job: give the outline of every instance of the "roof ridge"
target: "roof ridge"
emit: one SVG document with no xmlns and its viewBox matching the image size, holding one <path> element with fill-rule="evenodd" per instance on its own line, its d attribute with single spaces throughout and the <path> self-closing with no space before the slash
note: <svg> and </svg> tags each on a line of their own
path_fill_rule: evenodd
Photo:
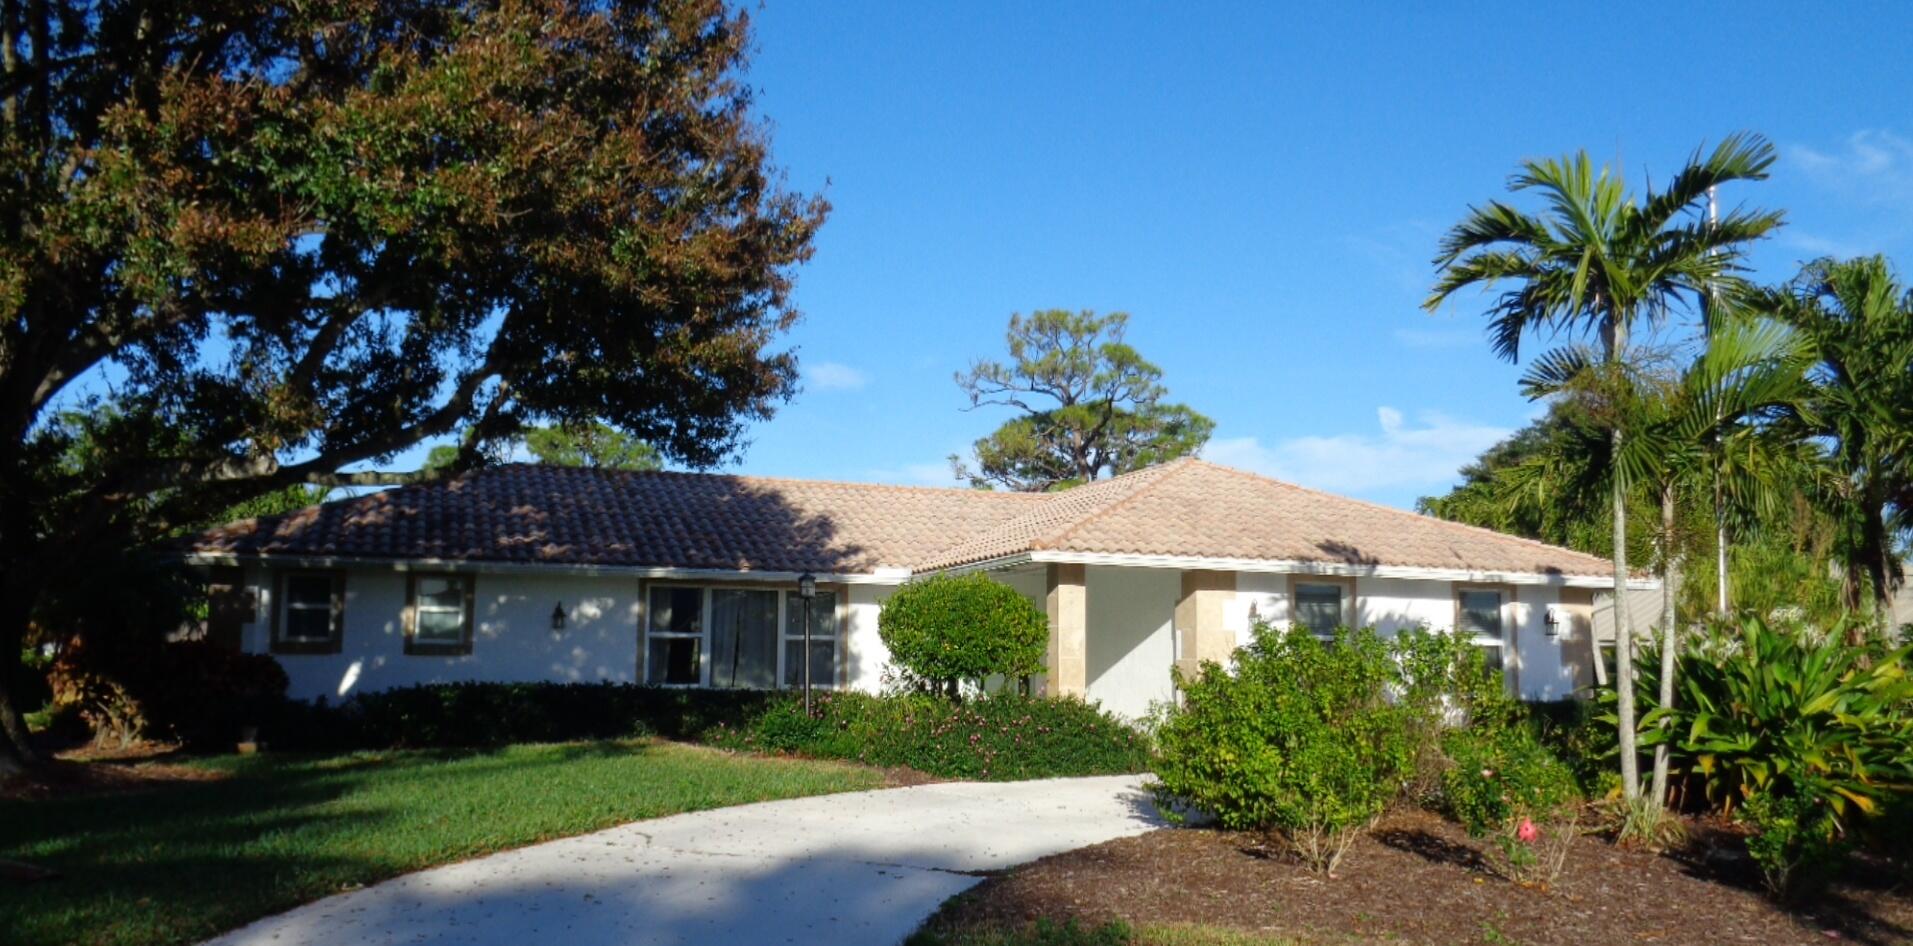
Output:
<svg viewBox="0 0 1913 946">
<path fill-rule="evenodd" d="M 1091 511 L 1069 523 L 1063 528 L 1047 536 L 1033 537 L 1030 543 L 1030 548 L 1047 547 L 1065 541 L 1071 534 L 1125 506 L 1179 472 L 1190 468 L 1198 460 L 1194 457 L 1185 456 L 1123 475 L 1126 476 L 1154 472 L 1154 476 L 1142 481 L 1119 499 Z M 1119 476 L 1105 482 L 1113 483 L 1123 477 Z"/>
<path fill-rule="evenodd" d="M 625 477 L 646 476 L 666 476 L 690 478 L 727 478 L 748 482 L 783 483 L 912 492 L 986 496 L 1000 498 L 1040 497 L 1042 495 L 1003 490 L 986 490 L 957 486 L 938 486 L 776 476 L 710 471 L 680 470 L 632 470 L 598 467 L 577 467 L 521 461 L 515 461 L 495 466 L 477 468 L 467 473 L 480 474 L 515 467 L 540 470 L 565 471 L 563 475 L 572 475 L 571 471 L 602 473 Z M 427 486 L 435 483 L 419 483 L 406 486 Z M 442 479 L 436 483 L 450 482 Z"/>
<path fill-rule="evenodd" d="M 1198 459 L 1204 465 L 1234 475 L 1268 483 L 1291 490 L 1329 498 L 1399 516 L 1407 516 L 1419 522 L 1432 523 L 1444 527 L 1461 530 L 1494 538 L 1582 556 L 1608 563 L 1611 569 L 1611 560 L 1594 554 L 1480 526 L 1455 521 L 1304 486 L 1253 472 Z"/>
</svg>

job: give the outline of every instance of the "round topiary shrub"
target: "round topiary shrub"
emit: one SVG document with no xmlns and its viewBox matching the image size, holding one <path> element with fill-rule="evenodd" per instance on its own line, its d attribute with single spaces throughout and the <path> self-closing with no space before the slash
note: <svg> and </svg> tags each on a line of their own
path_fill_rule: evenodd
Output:
<svg viewBox="0 0 1913 946">
<path fill-rule="evenodd" d="M 1015 680 L 1043 671 L 1049 624 L 1045 612 L 1013 589 L 979 574 L 953 576 L 941 575 L 904 584 L 884 603 L 879 618 L 880 636 L 909 682 L 956 697 L 960 682 L 971 682 L 980 687 L 987 678 L 998 675 Z"/>
</svg>

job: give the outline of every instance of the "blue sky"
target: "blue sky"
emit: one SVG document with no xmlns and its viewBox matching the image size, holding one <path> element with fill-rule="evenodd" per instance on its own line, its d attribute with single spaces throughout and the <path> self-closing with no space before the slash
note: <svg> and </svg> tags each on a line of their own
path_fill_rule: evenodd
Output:
<svg viewBox="0 0 1913 946">
<path fill-rule="evenodd" d="M 1217 419 L 1210 459 L 1399 506 L 1451 484 L 1457 466 L 1537 412 L 1514 389 L 1521 368 L 1495 360 L 1483 339 L 1482 297 L 1465 296 L 1436 317 L 1422 312 L 1437 235 L 1472 203 L 1497 196 L 1518 159 L 1584 149 L 1642 179 L 1664 180 L 1697 146 L 1743 128 L 1767 134 L 1783 152 L 1772 181 L 1726 192 L 1723 200 L 1787 209 L 1789 225 L 1753 256 L 1761 277 L 1779 280 L 1822 253 L 1884 252 L 1913 270 L 1913 56 L 1913 6 L 1902 4 L 1475 4 L 1462 16 L 1442 5 L 1336 4 L 1305 10 L 1268 4 L 867 3 L 771 1 L 753 11 L 759 50 L 749 78 L 774 129 L 774 153 L 793 188 L 824 191 L 836 207 L 796 290 L 805 319 L 791 337 L 805 365 L 805 390 L 751 435 L 739 472 L 891 482 L 950 483 L 946 458 L 1007 418 L 997 411 L 968 412 L 951 376 L 975 357 L 999 354 L 1009 314 L 1049 306 L 1131 312 L 1131 343 L 1163 367 L 1170 394 Z"/>
</svg>

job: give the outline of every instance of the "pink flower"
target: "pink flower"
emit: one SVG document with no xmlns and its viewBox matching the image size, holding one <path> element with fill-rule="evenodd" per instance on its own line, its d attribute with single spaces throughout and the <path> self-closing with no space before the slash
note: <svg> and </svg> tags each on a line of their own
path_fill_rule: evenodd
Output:
<svg viewBox="0 0 1913 946">
<path fill-rule="evenodd" d="M 1515 833 L 1520 842 L 1531 844 L 1539 840 L 1541 836 L 1541 831 L 1529 818 L 1523 818 Z"/>
</svg>

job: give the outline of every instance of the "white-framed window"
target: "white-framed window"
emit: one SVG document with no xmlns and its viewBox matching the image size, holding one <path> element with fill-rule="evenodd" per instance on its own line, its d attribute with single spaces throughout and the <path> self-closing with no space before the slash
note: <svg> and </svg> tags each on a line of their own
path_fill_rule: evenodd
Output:
<svg viewBox="0 0 1913 946">
<path fill-rule="evenodd" d="M 811 680 L 813 689 L 834 687 L 837 678 L 838 632 L 837 595 L 835 591 L 818 590 L 810 604 L 810 641 Z M 783 686 L 791 688 L 801 688 L 804 678 L 804 600 L 794 592 L 785 592 L 785 601 Z"/>
<path fill-rule="evenodd" d="M 474 579 L 469 575 L 445 574 L 415 574 L 410 577 L 405 653 L 425 655 L 466 654 L 471 652 L 473 627 Z"/>
<path fill-rule="evenodd" d="M 649 685 L 755 689 L 802 686 L 803 676 L 803 601 L 794 591 L 760 586 L 659 584 L 650 586 L 646 595 L 644 680 Z M 832 688 L 838 679 L 840 658 L 838 592 L 820 589 L 811 603 L 811 668 L 813 688 Z"/>
<path fill-rule="evenodd" d="M 1293 577 L 1290 585 L 1292 626 L 1305 628 L 1319 638 L 1327 639 L 1332 637 L 1338 628 L 1353 625 L 1354 586 L 1352 580 L 1339 578 Z"/>
<path fill-rule="evenodd" d="M 650 588 L 647 603 L 647 639 L 646 682 L 653 685 L 694 686 L 703 684 L 702 669 L 705 588 L 659 585 Z"/>
<path fill-rule="evenodd" d="M 278 585 L 278 597 L 273 610 L 272 651 L 285 654 L 318 654 L 339 652 L 342 641 L 345 578 L 343 573 L 334 571 L 293 571 L 282 573 Z"/>
<path fill-rule="evenodd" d="M 1508 597 L 1502 590 L 1489 588 L 1459 588 L 1457 592 L 1457 629 L 1472 638 L 1474 645 L 1482 651 L 1484 664 L 1497 673 L 1505 674 L 1506 665 L 1505 652 L 1506 647 L 1504 609 Z"/>
</svg>

